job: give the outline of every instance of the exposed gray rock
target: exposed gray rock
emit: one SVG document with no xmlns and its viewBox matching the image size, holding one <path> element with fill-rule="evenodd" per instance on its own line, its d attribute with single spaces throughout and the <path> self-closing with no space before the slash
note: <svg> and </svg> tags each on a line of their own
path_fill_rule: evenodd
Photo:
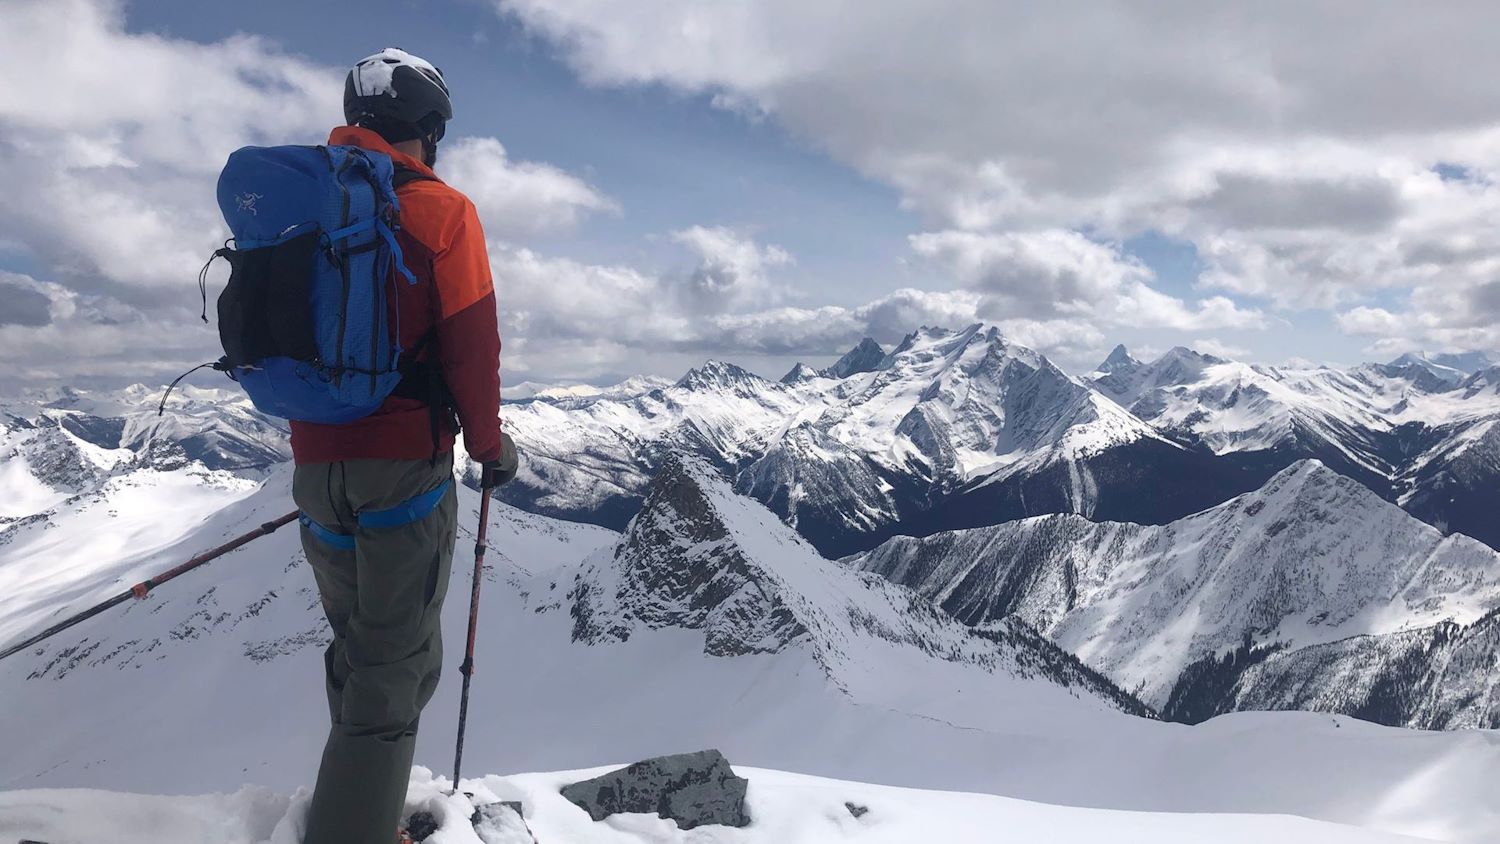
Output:
<svg viewBox="0 0 1500 844">
<path fill-rule="evenodd" d="M 422 842 L 426 840 L 438 831 L 440 826 L 436 818 L 431 812 L 419 811 L 412 814 L 406 821 L 405 828 L 408 835 L 416 842 Z"/>
<path fill-rule="evenodd" d="M 869 807 L 846 801 L 844 805 L 854 819 L 859 819 L 869 813 Z"/>
<path fill-rule="evenodd" d="M 694 753 L 660 757 L 643 761 L 593 779 L 571 784 L 562 789 L 562 796 L 587 811 L 595 822 L 619 813 L 655 813 L 661 818 L 674 820 L 681 829 L 688 830 L 703 825 L 748 826 L 751 820 L 744 803 L 749 781 L 736 775 L 720 751 L 711 749 Z"/>
<path fill-rule="evenodd" d="M 839 359 L 836 363 L 820 372 L 823 376 L 843 379 L 856 374 L 873 371 L 880 368 L 887 355 L 884 349 L 871 338 L 866 337 L 855 347 Z"/>
</svg>

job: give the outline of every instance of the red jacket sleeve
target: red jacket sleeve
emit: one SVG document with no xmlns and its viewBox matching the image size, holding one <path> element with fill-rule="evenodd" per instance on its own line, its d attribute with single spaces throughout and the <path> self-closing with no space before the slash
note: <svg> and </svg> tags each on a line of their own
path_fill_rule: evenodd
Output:
<svg viewBox="0 0 1500 844">
<path fill-rule="evenodd" d="M 474 206 L 466 200 L 441 237 L 445 247 L 434 255 L 433 270 L 441 305 L 436 331 L 441 364 L 463 430 L 465 445 L 472 459 L 482 462 L 499 458 L 501 449 L 499 412 L 500 396 L 499 358 L 501 349 L 496 301 L 484 237 Z"/>
</svg>

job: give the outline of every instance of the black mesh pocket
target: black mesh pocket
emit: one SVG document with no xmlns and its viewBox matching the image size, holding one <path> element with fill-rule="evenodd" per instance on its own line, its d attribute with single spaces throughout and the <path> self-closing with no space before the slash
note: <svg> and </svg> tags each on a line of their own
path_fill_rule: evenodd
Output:
<svg viewBox="0 0 1500 844">
<path fill-rule="evenodd" d="M 221 341 L 229 364 L 235 366 L 250 364 L 268 357 L 281 356 L 310 361 L 317 357 L 318 351 L 313 331 L 311 308 L 311 289 L 321 238 L 320 232 L 312 231 L 272 246 L 226 252 L 231 268 L 230 278 L 217 303 Z"/>
</svg>

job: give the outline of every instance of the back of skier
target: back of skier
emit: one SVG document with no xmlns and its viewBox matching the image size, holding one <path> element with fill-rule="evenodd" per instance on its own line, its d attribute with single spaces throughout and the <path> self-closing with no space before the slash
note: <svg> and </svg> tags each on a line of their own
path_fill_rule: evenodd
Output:
<svg viewBox="0 0 1500 844">
<path fill-rule="evenodd" d="M 324 656 L 331 723 L 307 820 L 304 844 L 384 844 L 395 839 L 414 753 L 419 716 L 437 687 L 442 657 L 440 618 L 455 546 L 456 500 L 453 478 L 453 448 L 460 423 L 468 454 L 483 466 L 481 484 L 494 487 L 514 476 L 515 454 L 498 421 L 500 345 L 495 298 L 484 239 L 473 203 L 432 173 L 438 145 L 453 111 L 442 73 L 426 60 L 389 48 L 356 64 L 346 79 L 344 106 L 348 125 L 332 130 L 329 145 L 353 145 L 387 154 L 397 163 L 400 210 L 398 241 L 415 286 L 402 279 L 393 322 L 412 362 L 395 393 L 372 415 L 341 425 L 291 422 L 295 462 L 294 497 L 303 515 L 302 540 L 334 638 Z"/>
</svg>

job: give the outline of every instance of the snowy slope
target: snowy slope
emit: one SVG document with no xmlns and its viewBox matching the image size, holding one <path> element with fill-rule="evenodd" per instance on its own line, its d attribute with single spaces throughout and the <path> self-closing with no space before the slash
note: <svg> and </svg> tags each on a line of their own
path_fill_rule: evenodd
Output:
<svg viewBox="0 0 1500 844">
<path fill-rule="evenodd" d="M 854 590 L 866 580 L 819 568 L 803 572 L 811 553 L 765 513 L 750 521 L 721 485 L 707 493 L 716 511 L 733 511 L 737 552 L 757 575 L 730 592 L 667 589 L 670 581 L 643 579 L 631 598 L 593 605 L 628 624 L 628 637 L 580 637 L 571 594 L 583 583 L 619 585 L 607 571 L 616 561 L 638 572 L 647 561 L 625 538 L 595 527 L 561 522 L 501 507 L 495 510 L 466 761 L 473 771 L 557 770 L 626 762 L 662 753 L 718 746 L 739 764 L 898 786 L 983 792 L 1050 804 L 1152 812 L 1288 814 L 1441 840 L 1483 841 L 1500 834 L 1500 823 L 1488 809 L 1500 796 L 1500 749 L 1476 733 L 1411 734 L 1329 716 L 1242 713 L 1191 728 L 1129 716 L 1094 695 L 1058 686 L 1038 670 L 1029 679 L 1009 670 L 1031 646 L 1002 641 L 991 651 L 937 622 L 917 622 L 886 589 Z M 320 651 L 326 633 L 295 534 L 287 529 L 25 654 L 0 663 L 0 733 L 9 737 L 0 761 L 0 788 L 88 787 L 168 793 L 234 791 L 247 781 L 286 791 L 310 780 L 325 730 Z M 57 561 L 64 566 L 98 565 L 98 582 L 18 610 L 46 618 L 106 596 L 139 577 L 278 515 L 289 507 L 286 472 L 277 470 L 262 489 L 227 506 L 154 555 L 122 567 L 84 555 Z M 1095 823 L 1138 824 L 1148 832 L 1263 830 L 1270 836 L 1295 821 L 1103 816 L 1002 803 L 984 823 L 1033 821 L 1093 832 Z M 738 656 L 712 656 L 709 633 L 727 630 L 726 641 L 753 642 L 759 613 L 735 614 L 774 594 L 798 610 L 794 618 L 812 637 Z M 441 767 L 450 759 L 457 686 L 449 676 L 425 717 L 418 760 Z M 461 641 L 468 577 L 460 559 L 444 618 L 448 642 Z M 676 608 L 682 594 L 702 595 L 703 622 L 684 616 L 649 623 L 621 606 Z M 471 537 L 476 496 L 462 489 L 461 531 Z M 164 515 L 198 494 L 184 488 L 156 504 Z M 824 804 L 786 808 L 790 826 Z M 21 794 L 0 805 L 32 805 L 53 797 Z M 196 802 L 208 824 L 226 802 Z M 0 572 L 19 568 L 0 548 Z M 926 809 L 912 809 L 911 823 L 927 823 Z"/>
<path fill-rule="evenodd" d="M 1494 729 L 1500 726 L 1500 701 L 1496 695 L 1496 665 L 1500 660 L 1500 614 L 1492 612 L 1469 626 L 1446 621 L 1429 627 L 1375 635 L 1364 635 L 1299 649 L 1245 654 L 1231 670 L 1219 670 L 1214 686 L 1218 696 L 1198 695 L 1203 717 L 1230 710 L 1291 709 L 1342 712 L 1374 722 L 1428 729 Z"/>
<path fill-rule="evenodd" d="M 805 651 L 837 687 L 864 703 L 885 703 L 893 672 L 913 684 L 934 688 L 971 683 L 968 674 L 1047 679 L 1079 696 L 1100 698 L 1124 710 L 1144 715 L 1144 710 L 1018 621 L 1005 622 L 979 634 L 951 619 L 921 597 L 882 578 L 853 571 L 826 560 L 764 507 L 736 493 L 700 458 L 672 456 L 657 472 L 642 510 L 618 545 L 588 559 L 569 593 L 575 639 L 589 643 L 626 641 L 639 629 L 675 628 L 704 631 L 704 653 L 724 657 L 778 653 L 791 648 Z M 1015 694 L 997 686 L 991 694 Z"/>
<path fill-rule="evenodd" d="M 1446 531 L 1462 532 L 1500 548 L 1500 520 L 1494 516 L 1500 506 L 1500 365 L 1476 371 L 1450 391 L 1417 397 L 1404 409 L 1406 444 L 1410 455 L 1394 481 L 1398 500 L 1408 511 Z"/>
<path fill-rule="evenodd" d="M 1353 481 L 1311 460 L 1287 468 L 1260 490 L 1164 526 L 1091 522 L 1069 515 L 1040 517 L 986 528 L 940 534 L 921 539 L 897 537 L 855 561 L 862 568 L 915 588 L 967 624 L 982 625 L 1016 615 L 1154 707 L 1166 706 L 1184 672 L 1196 662 L 1235 649 L 1249 636 L 1255 643 L 1298 647 L 1368 633 L 1386 633 L 1450 621 L 1469 624 L 1500 604 L 1500 554 L 1465 536 L 1444 536 Z"/>
<path fill-rule="evenodd" d="M 621 815 L 596 823 L 560 795 L 560 788 L 610 769 L 485 778 L 470 784 L 476 799 L 447 795 L 446 780 L 415 770 L 407 800 L 409 811 L 429 811 L 443 823 L 428 844 L 512 844 L 479 838 L 466 823 L 473 805 L 499 796 L 523 802 L 528 828 L 543 844 L 799 844 L 836 840 L 868 844 L 939 842 L 946 844 L 992 844 L 1002 829 L 1005 840 L 1062 844 L 1091 844 L 1103 840 L 1125 844 L 1196 844 L 1209 840 L 1223 844 L 1392 844 L 1427 840 L 1286 816 L 1145 813 L 1063 807 L 986 795 L 900 789 L 740 766 L 736 771 L 751 780 L 746 802 L 752 825 L 744 830 L 707 826 L 685 832 L 654 815 Z M 261 789 L 244 789 L 234 794 L 199 797 L 160 797 L 75 790 L 0 793 L 0 822 L 16 833 L 50 841 L 108 840 L 117 844 L 196 844 L 208 840 L 228 844 L 298 844 L 300 824 L 308 803 L 305 791 L 292 798 Z M 868 811 L 855 819 L 850 804 Z M 531 844 L 524 836 L 513 844 Z"/>
</svg>

